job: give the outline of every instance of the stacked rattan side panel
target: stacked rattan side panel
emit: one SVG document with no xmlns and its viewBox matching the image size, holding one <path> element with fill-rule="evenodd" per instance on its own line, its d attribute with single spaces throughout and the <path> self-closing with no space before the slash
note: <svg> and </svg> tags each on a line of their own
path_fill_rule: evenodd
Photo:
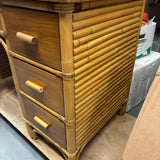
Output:
<svg viewBox="0 0 160 160">
<path fill-rule="evenodd" d="M 73 43 L 75 78 L 74 77 L 75 105 L 76 131 L 76 146 L 78 147 L 87 143 L 104 125 L 122 106 L 127 100 L 133 67 L 137 41 L 143 3 L 143 0 L 139 0 L 135 1 L 130 1 L 118 4 L 120 3 L 96 9 L 74 13 L 73 16 Z"/>
</svg>

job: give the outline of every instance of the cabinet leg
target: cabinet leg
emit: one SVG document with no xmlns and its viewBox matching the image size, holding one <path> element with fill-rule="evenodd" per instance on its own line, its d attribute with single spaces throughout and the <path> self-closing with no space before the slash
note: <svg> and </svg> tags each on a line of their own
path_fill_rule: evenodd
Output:
<svg viewBox="0 0 160 160">
<path fill-rule="evenodd" d="M 37 139 L 37 134 L 34 132 L 32 127 L 28 124 L 26 124 L 27 129 L 30 137 L 35 140 Z"/>
<path fill-rule="evenodd" d="M 119 111 L 119 115 L 122 116 L 126 113 L 127 100 L 122 106 L 120 110 Z"/>
<path fill-rule="evenodd" d="M 79 151 L 75 153 L 77 154 L 68 154 L 68 156 L 65 155 L 67 154 L 62 153 L 64 156 L 65 160 L 79 160 L 80 155 L 83 150 L 85 146 L 84 144 L 83 146 L 80 146 L 82 147 L 77 150 Z"/>
</svg>

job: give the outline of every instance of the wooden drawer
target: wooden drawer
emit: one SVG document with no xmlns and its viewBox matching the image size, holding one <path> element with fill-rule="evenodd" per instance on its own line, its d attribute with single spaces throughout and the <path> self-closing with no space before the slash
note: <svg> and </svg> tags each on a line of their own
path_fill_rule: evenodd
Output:
<svg viewBox="0 0 160 160">
<path fill-rule="evenodd" d="M 14 58 L 13 60 L 15 65 L 16 72 L 19 84 L 20 89 L 30 96 L 32 97 L 49 108 L 64 116 L 64 112 L 63 95 L 62 83 L 62 79 L 59 78 L 45 71 L 33 66 L 29 64 Z M 41 90 L 40 92 L 34 88 L 34 85 L 32 89 L 32 83 L 33 85 L 36 84 L 38 88 L 39 85 L 42 88 L 44 88 L 43 93 Z M 30 83 L 28 87 L 28 85 L 27 81 L 32 82 L 30 87 Z"/>
<path fill-rule="evenodd" d="M 3 7 L 3 14 L 5 22 L 7 33 L 7 37 L 9 41 L 11 51 L 26 57 L 40 63 L 45 65 L 56 69 L 61 70 L 61 61 L 60 52 L 59 37 L 58 18 L 58 14 L 54 13 L 49 13 L 24 9 L 7 7 Z M 26 40 L 21 33 L 31 36 L 30 38 L 29 36 L 26 43 Z M 35 42 L 31 37 L 33 37 L 37 39 L 37 43 L 33 44 L 29 44 L 32 42 L 30 41 Z M 17 36 L 16 37 L 17 32 L 21 34 L 18 37 L 22 35 L 21 39 L 17 38 Z"/>
<path fill-rule="evenodd" d="M 43 109 L 26 98 L 23 98 L 24 105 L 26 113 L 26 117 L 28 121 L 30 121 L 33 125 L 39 129 L 46 135 L 56 142 L 57 143 L 62 147 L 66 149 L 66 138 L 65 127 L 64 123 L 59 120 L 56 118 L 51 114 Z M 48 127 L 46 126 L 49 125 Z"/>
</svg>

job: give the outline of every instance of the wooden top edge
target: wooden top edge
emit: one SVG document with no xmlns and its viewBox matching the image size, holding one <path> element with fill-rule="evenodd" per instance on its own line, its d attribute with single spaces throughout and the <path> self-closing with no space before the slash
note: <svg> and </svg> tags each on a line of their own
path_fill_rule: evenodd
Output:
<svg viewBox="0 0 160 160">
<path fill-rule="evenodd" d="M 81 11 L 89 9 L 91 9 L 99 7 L 103 7 L 109 5 L 120 3 L 129 2 L 134 0 L 0 0 L 1 7 L 2 6 L 10 6 L 22 8 L 26 8 L 35 10 L 51 12 L 64 13 L 68 13 Z M 145 0 L 140 0 L 143 1 Z"/>
<path fill-rule="evenodd" d="M 95 1 L 93 0 L 34 0 L 37 1 L 42 1 L 49 2 L 62 3 L 75 3 L 86 2 Z"/>
<path fill-rule="evenodd" d="M 96 1 L 94 0 L 32 0 L 34 1 L 47 2 L 61 3 L 78 3 L 85 2 Z M 0 3 L 6 2 L 5 1 L 5 0 L 1 0 Z M 26 0 L 26 1 L 27 1 L 28 0 Z"/>
</svg>

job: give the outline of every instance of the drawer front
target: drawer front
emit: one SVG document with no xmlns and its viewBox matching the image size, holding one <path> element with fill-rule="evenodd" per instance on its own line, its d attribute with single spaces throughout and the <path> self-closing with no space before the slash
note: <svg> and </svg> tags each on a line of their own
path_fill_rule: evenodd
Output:
<svg viewBox="0 0 160 160">
<path fill-rule="evenodd" d="M 20 88 L 23 91 L 27 94 L 46 106 L 51 109 L 64 116 L 64 111 L 63 96 L 63 92 L 62 79 L 59 78 L 45 71 L 31 65 L 27 63 L 22 61 L 15 58 L 13 58 L 13 59 L 15 66 L 17 76 Z"/>
<path fill-rule="evenodd" d="M 24 105 L 26 113 L 26 117 L 28 121 L 30 121 L 33 125 L 39 129 L 46 135 L 57 143 L 62 147 L 66 149 L 66 140 L 65 125 L 61 121 L 56 118 L 51 114 L 40 107 L 26 98 L 23 98 Z"/>
<path fill-rule="evenodd" d="M 10 49 L 14 52 L 37 62 L 56 69 L 61 70 L 61 63 L 60 50 L 59 39 L 58 18 L 58 14 L 53 13 L 49 13 L 43 12 L 24 9 L 7 7 L 2 7 L 7 33 L 7 37 L 9 41 L 10 45 Z"/>
</svg>

